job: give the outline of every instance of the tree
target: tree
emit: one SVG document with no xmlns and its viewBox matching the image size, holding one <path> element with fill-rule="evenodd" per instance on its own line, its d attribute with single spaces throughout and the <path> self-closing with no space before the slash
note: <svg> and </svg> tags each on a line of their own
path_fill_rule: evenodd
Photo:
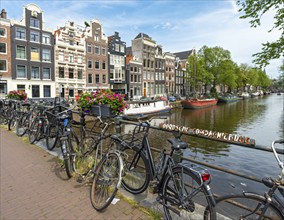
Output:
<svg viewBox="0 0 284 220">
<path fill-rule="evenodd" d="M 198 52 L 199 57 L 203 59 L 204 59 L 204 64 L 206 71 L 213 75 L 213 89 L 214 91 L 217 84 L 220 80 L 219 78 L 221 70 L 222 67 L 220 66 L 223 61 L 227 60 L 231 60 L 231 56 L 230 51 L 226 50 L 221 47 L 216 47 L 210 48 L 206 46 L 203 46 Z"/>
<path fill-rule="evenodd" d="M 277 59 L 284 56 L 284 17 L 283 0 L 237 0 L 237 5 L 240 6 L 239 12 L 243 12 L 245 14 L 240 17 L 242 19 L 250 18 L 251 27 L 255 28 L 261 25 L 261 18 L 266 12 L 271 11 L 275 13 L 274 17 L 275 21 L 273 26 L 269 31 L 270 33 L 273 29 L 277 29 L 281 31 L 281 35 L 279 39 L 273 42 L 267 42 L 262 44 L 262 51 L 252 55 L 256 58 L 252 61 L 261 67 L 264 67 L 269 64 L 269 61 L 273 59 Z"/>
<path fill-rule="evenodd" d="M 221 61 L 220 68 L 219 82 L 217 82 L 226 86 L 228 86 L 228 91 L 230 92 L 237 87 L 237 81 L 236 66 L 237 66 L 233 61 L 229 60 L 226 60 L 222 62 Z"/>
</svg>

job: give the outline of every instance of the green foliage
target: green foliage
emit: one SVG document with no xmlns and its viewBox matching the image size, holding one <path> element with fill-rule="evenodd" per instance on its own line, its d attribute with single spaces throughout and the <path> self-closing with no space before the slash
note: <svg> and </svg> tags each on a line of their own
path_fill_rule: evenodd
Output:
<svg viewBox="0 0 284 220">
<path fill-rule="evenodd" d="M 244 19 L 249 18 L 250 20 L 251 27 L 255 28 L 261 25 L 261 19 L 263 15 L 269 11 L 275 13 L 274 18 L 274 23 L 269 31 L 270 33 L 273 29 L 277 29 L 282 33 L 279 39 L 273 42 L 267 42 L 262 44 L 262 51 L 252 55 L 255 57 L 254 62 L 261 67 L 268 65 L 270 60 L 279 58 L 284 56 L 284 15 L 283 0 L 237 0 L 237 3 L 240 7 L 239 12 L 245 13 L 239 18 Z"/>
</svg>

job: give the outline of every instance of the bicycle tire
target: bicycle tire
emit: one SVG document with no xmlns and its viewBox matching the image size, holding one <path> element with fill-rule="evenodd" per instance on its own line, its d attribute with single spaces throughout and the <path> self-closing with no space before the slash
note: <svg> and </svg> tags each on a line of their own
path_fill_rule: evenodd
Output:
<svg viewBox="0 0 284 220">
<path fill-rule="evenodd" d="M 29 120 L 29 114 L 25 113 L 18 119 L 20 120 L 17 120 L 16 128 L 16 132 L 17 136 L 23 136 L 26 132 L 28 128 Z"/>
<path fill-rule="evenodd" d="M 73 170 L 72 168 L 70 154 L 71 156 L 70 151 L 70 144 L 69 140 L 64 140 L 62 141 L 61 142 L 61 146 L 62 154 L 64 162 L 65 170 L 68 178 L 71 178 L 72 176 L 72 170 Z"/>
<path fill-rule="evenodd" d="M 114 153 L 109 153 L 108 156 L 104 157 L 100 162 L 96 170 L 90 192 L 90 197 L 93 208 L 98 211 L 102 211 L 108 207 L 114 198 L 120 185 L 121 177 L 121 171 L 123 166 L 121 157 Z"/>
<path fill-rule="evenodd" d="M 126 161 L 124 161 L 124 173 L 122 181 L 122 185 L 125 190 L 133 194 L 139 194 L 144 192 L 148 187 L 150 180 L 150 170 L 148 162 L 144 152 L 143 152 L 138 149 L 133 148 L 131 149 L 128 148 L 123 151 L 127 156 L 128 157 Z"/>
<path fill-rule="evenodd" d="M 55 147 L 58 141 L 58 134 L 57 127 L 54 125 L 48 125 L 48 126 L 46 130 L 46 146 L 49 151 L 52 151 Z"/>
<path fill-rule="evenodd" d="M 206 206 L 209 211 L 209 219 L 216 219 L 216 214 L 215 209 L 211 202 L 210 197 L 205 185 L 201 185 L 200 179 L 191 171 L 187 168 L 180 166 L 173 168 L 172 172 L 170 172 L 165 176 L 162 187 L 161 203 L 162 201 L 165 217 L 167 219 L 203 219 L 203 215 L 205 212 Z"/>
<path fill-rule="evenodd" d="M 32 122 L 31 125 L 28 135 L 29 140 L 30 144 L 33 144 L 38 138 L 40 130 L 40 125 L 39 120 L 36 116 Z"/>
<path fill-rule="evenodd" d="M 216 201 L 216 211 L 218 219 L 244 219 L 242 220 L 249 219 L 275 219 L 279 220 L 284 219 L 284 217 L 273 201 L 269 204 L 267 209 L 265 213 L 264 212 L 264 217 L 261 217 L 261 211 L 256 210 L 262 210 L 263 206 L 266 202 L 266 199 L 262 196 L 255 193 L 249 193 L 245 192 L 241 194 L 235 194 L 219 197 Z M 203 219 L 208 220 L 207 215 L 205 215 Z"/>
<path fill-rule="evenodd" d="M 16 116 L 14 115 L 12 115 L 8 122 L 8 130 L 11 131 L 16 125 Z"/>
</svg>

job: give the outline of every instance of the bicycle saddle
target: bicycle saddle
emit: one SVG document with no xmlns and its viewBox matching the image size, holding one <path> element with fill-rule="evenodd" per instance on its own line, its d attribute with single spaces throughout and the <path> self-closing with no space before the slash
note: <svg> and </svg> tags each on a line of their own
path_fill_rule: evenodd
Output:
<svg viewBox="0 0 284 220">
<path fill-rule="evenodd" d="M 187 143 L 175 138 L 171 138 L 167 140 L 171 143 L 172 146 L 172 149 L 177 150 L 184 149 L 188 148 L 189 144 L 188 146 L 188 143 Z"/>
</svg>

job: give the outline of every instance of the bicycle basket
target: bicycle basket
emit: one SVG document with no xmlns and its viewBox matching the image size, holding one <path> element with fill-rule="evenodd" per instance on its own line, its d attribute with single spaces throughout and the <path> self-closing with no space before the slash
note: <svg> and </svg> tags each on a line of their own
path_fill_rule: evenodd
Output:
<svg viewBox="0 0 284 220">
<path fill-rule="evenodd" d="M 145 133 L 148 131 L 148 127 L 146 126 L 142 126 L 140 123 L 139 125 L 135 125 L 134 130 L 133 128 L 132 133 L 124 134 L 122 137 L 123 140 L 131 147 L 139 147 L 143 144 L 142 143 Z"/>
<path fill-rule="evenodd" d="M 56 125 L 58 122 L 58 118 L 60 115 L 60 113 L 66 110 L 68 110 L 68 108 L 58 105 L 60 106 L 56 106 L 53 108 L 48 109 L 45 111 L 47 118 L 48 122 L 53 125 Z M 70 113 L 69 113 L 72 118 L 72 114 L 70 110 Z"/>
</svg>

